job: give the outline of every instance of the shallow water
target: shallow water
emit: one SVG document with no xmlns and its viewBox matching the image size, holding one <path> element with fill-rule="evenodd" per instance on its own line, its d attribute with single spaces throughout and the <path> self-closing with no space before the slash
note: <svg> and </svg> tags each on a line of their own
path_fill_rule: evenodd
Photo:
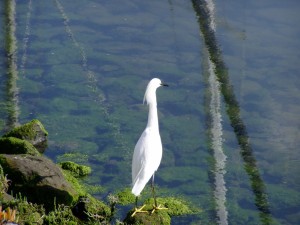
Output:
<svg viewBox="0 0 300 225">
<path fill-rule="evenodd" d="M 299 84 L 300 67 L 299 63 L 300 31 L 298 27 L 300 4 L 296 1 L 255 1 L 244 3 L 238 1 L 153 1 L 149 2 L 131 1 L 70 1 L 57 0 L 49 1 L 18 1 L 16 19 L 17 24 L 18 56 L 19 120 L 22 124 L 33 118 L 39 118 L 50 133 L 49 146 L 46 155 L 56 161 L 71 160 L 92 166 L 93 174 L 83 180 L 85 184 L 102 185 L 105 189 L 93 195 L 103 199 L 109 194 L 130 186 L 131 180 L 131 158 L 134 146 L 147 121 L 147 107 L 142 104 L 145 87 L 151 78 L 157 76 L 169 84 L 169 88 L 159 89 L 157 93 L 161 135 L 164 148 L 162 163 L 156 175 L 159 196 L 175 195 L 186 198 L 203 211 L 197 215 L 172 219 L 172 224 L 252 224 L 296 224 L 300 222 L 300 202 L 299 120 L 300 106 Z M 4 35 L 0 35 L 0 105 L 0 129 L 4 132 L 9 112 L 9 100 L 5 95 L 7 82 L 4 49 Z M 204 21 L 196 6 L 205 2 L 211 2 L 205 16 L 212 23 L 200 24 Z M 226 83 L 218 81 L 217 76 L 227 77 Z M 2 13 L 0 19 L 2 32 L 5 18 Z M 151 196 L 149 188 L 144 191 L 144 198 Z M 208 28 L 211 32 L 209 36 L 204 35 Z"/>
</svg>

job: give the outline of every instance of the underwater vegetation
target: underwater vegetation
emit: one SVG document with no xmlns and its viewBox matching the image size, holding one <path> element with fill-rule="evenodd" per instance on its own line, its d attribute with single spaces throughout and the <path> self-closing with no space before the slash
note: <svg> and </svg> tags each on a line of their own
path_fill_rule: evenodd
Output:
<svg viewBox="0 0 300 225">
<path fill-rule="evenodd" d="M 297 66 L 286 68 L 291 64 L 298 65 L 290 57 L 293 53 L 277 58 L 286 60 L 285 64 L 274 65 L 273 56 L 280 48 L 276 50 L 279 35 L 285 36 L 285 49 L 290 49 L 296 41 L 281 32 L 290 32 L 286 26 L 290 17 L 297 21 L 293 13 L 279 17 L 283 10 L 288 10 L 288 5 L 279 10 L 270 0 L 241 3 L 234 1 L 215 1 L 216 11 L 217 32 L 213 35 L 221 56 L 212 52 L 207 57 L 208 48 L 202 33 L 193 1 L 128 1 L 116 5 L 114 1 L 27 1 L 16 1 L 15 19 L 16 25 L 15 35 L 17 40 L 19 104 L 20 111 L 18 121 L 24 122 L 37 118 L 43 121 L 49 132 L 48 148 L 44 154 L 56 163 L 72 162 L 91 168 L 91 174 L 75 178 L 84 172 L 75 166 L 75 172 L 63 170 L 63 174 L 81 194 L 86 192 L 105 202 L 110 207 L 119 195 L 116 191 L 130 186 L 130 163 L 133 147 L 147 119 L 146 107 L 142 105 L 145 83 L 154 76 L 158 76 L 171 85 L 167 93 L 158 92 L 160 100 L 159 114 L 162 138 L 164 142 L 164 154 L 160 170 L 157 176 L 159 196 L 184 196 L 204 210 L 199 214 L 172 218 L 174 224 L 214 224 L 218 221 L 216 198 L 216 174 L 224 173 L 217 164 L 212 151 L 208 114 L 204 99 L 208 88 L 203 72 L 208 72 L 203 66 L 210 57 L 219 62 L 218 71 L 228 77 L 229 88 L 223 86 L 221 96 L 221 108 L 223 131 L 223 150 L 227 157 L 224 177 L 227 189 L 225 206 L 230 224 L 263 224 L 259 213 L 268 208 L 274 218 L 282 218 L 282 223 L 297 224 L 299 192 L 299 179 L 295 179 L 299 169 L 298 156 L 293 139 L 297 139 L 298 106 L 293 98 L 298 92 L 296 79 L 288 80 L 291 76 L 297 77 Z M 0 128 L 2 133 L 6 132 L 15 108 L 13 102 L 7 99 L 7 62 L 5 34 L 7 30 L 4 0 L 0 7 L 1 14 L 0 55 Z M 115 203 L 115 218 L 122 220 L 132 206 L 132 196 L 122 196 L 128 204 Z M 64 217 L 72 223 L 78 220 L 70 216 L 71 206 L 60 207 L 56 205 L 56 211 L 51 213 L 53 223 Z M 248 39 L 251 33 L 261 42 L 249 44 L 229 37 L 224 44 L 220 41 L 240 28 L 244 39 Z M 254 202 L 261 192 L 269 194 L 259 199 L 268 201 L 267 207 L 260 201 L 261 211 Z M 17 140 L 21 149 L 25 145 L 29 146 L 26 141 L 5 137 L 12 147 Z M 242 152 L 238 142 L 247 144 L 248 138 L 252 153 Z M 268 30 L 265 25 L 276 12 L 276 22 Z M 244 68 L 251 76 L 233 72 L 236 66 Z M 265 33 L 275 27 L 280 29 L 263 41 Z M 146 188 L 141 203 L 150 198 L 150 191 Z M 273 54 L 266 53 L 264 43 L 270 43 Z M 231 121 L 244 125 L 234 130 Z M 228 104 L 224 103 L 223 92 L 228 103 L 233 96 L 236 101 Z M 267 14 L 264 20 L 256 22 L 266 10 Z M 242 58 L 242 53 L 251 63 L 249 67 Z M 246 129 L 246 133 L 239 132 L 241 138 L 237 138 L 237 131 Z M 202 18 L 203 23 L 211 24 L 208 18 Z M 240 27 L 235 26 L 242 21 L 247 21 Z M 10 177 L 6 177 L 6 184 L 10 183 Z M 285 84 L 278 92 L 276 87 Z M 275 74 L 278 67 L 282 74 Z M 259 179 L 265 182 L 263 189 Z M 246 158 L 250 160 L 247 167 L 245 162 Z M 257 7 L 266 4 L 271 7 Z M 256 32 L 260 26 L 263 32 Z M 293 26 L 292 33 L 298 30 Z M 39 217 L 46 218 L 42 212 Z M 237 54 L 241 46 L 241 55 Z M 83 198 L 81 205 L 87 202 Z M 294 88 L 293 92 L 285 91 Z"/>
<path fill-rule="evenodd" d="M 39 144 L 36 140 L 43 142 L 48 141 L 40 138 L 49 135 L 39 120 L 33 120 L 22 126 L 17 127 L 5 134 L 0 143 L 0 205 L 0 223 L 13 222 L 21 224 L 110 224 L 114 218 L 115 212 L 120 205 L 132 205 L 135 200 L 129 189 L 121 191 L 115 195 L 109 195 L 107 204 L 91 196 L 87 190 L 93 190 L 92 185 L 85 187 L 77 178 L 88 176 L 91 172 L 91 168 L 87 166 L 77 164 L 71 161 L 61 162 L 56 165 L 48 159 L 40 154 L 30 142 L 34 141 L 38 146 Z M 193 214 L 197 211 L 191 208 L 187 202 L 178 198 L 170 197 L 168 198 L 159 198 L 159 203 L 164 205 L 168 208 L 167 212 L 162 214 L 158 213 L 152 214 L 145 213 L 142 217 L 136 216 L 135 218 L 129 217 L 131 224 L 163 224 L 168 225 L 171 221 L 171 216 L 176 216 Z M 148 200 L 144 203 L 151 207 L 154 203 Z M 37 123 L 42 128 L 43 132 L 36 128 Z M 10 139 L 9 145 L 5 144 Z M 2 212 L 2 207 L 7 210 Z M 129 210 L 128 215 L 133 214 Z M 20 145 L 21 141 L 25 145 Z M 98 191 L 100 187 L 95 187 Z M 28 150 L 28 144 L 31 148 Z M 5 153 L 1 152 L 5 149 Z M 10 137 L 12 135 L 17 137 Z"/>
</svg>

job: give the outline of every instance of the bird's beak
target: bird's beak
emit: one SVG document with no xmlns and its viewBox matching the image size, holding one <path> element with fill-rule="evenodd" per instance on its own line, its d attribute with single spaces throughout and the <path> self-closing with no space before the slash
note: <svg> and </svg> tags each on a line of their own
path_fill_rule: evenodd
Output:
<svg viewBox="0 0 300 225">
<path fill-rule="evenodd" d="M 161 83 L 161 86 L 165 86 L 168 87 L 170 85 L 163 83 Z"/>
</svg>

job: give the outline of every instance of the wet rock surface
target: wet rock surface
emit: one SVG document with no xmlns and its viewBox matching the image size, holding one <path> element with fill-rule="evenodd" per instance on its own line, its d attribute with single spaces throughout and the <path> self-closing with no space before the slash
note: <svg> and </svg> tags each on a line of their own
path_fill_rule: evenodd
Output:
<svg viewBox="0 0 300 225">
<path fill-rule="evenodd" d="M 9 191 L 13 191 L 15 193 L 21 193 L 27 197 L 29 201 L 44 205 L 46 209 L 50 209 L 54 207 L 54 201 L 58 204 L 64 204 L 69 205 L 78 198 L 78 194 L 66 180 L 61 171 L 60 168 L 47 158 L 40 156 L 33 156 L 24 154 L 20 155 L 14 155 L 2 154 L 0 157 L 0 162 L 5 173 L 8 174 L 8 179 L 12 180 L 11 186 L 9 187 Z"/>
</svg>

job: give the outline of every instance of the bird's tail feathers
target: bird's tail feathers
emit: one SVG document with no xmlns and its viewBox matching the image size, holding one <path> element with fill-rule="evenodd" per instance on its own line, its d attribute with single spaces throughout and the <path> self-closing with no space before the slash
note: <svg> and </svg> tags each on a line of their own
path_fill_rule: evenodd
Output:
<svg viewBox="0 0 300 225">
<path fill-rule="evenodd" d="M 146 183 L 144 179 L 144 181 L 141 179 L 137 179 L 134 184 L 132 190 L 132 192 L 135 196 L 139 196 L 142 191 L 147 183 L 147 180 Z"/>
</svg>

